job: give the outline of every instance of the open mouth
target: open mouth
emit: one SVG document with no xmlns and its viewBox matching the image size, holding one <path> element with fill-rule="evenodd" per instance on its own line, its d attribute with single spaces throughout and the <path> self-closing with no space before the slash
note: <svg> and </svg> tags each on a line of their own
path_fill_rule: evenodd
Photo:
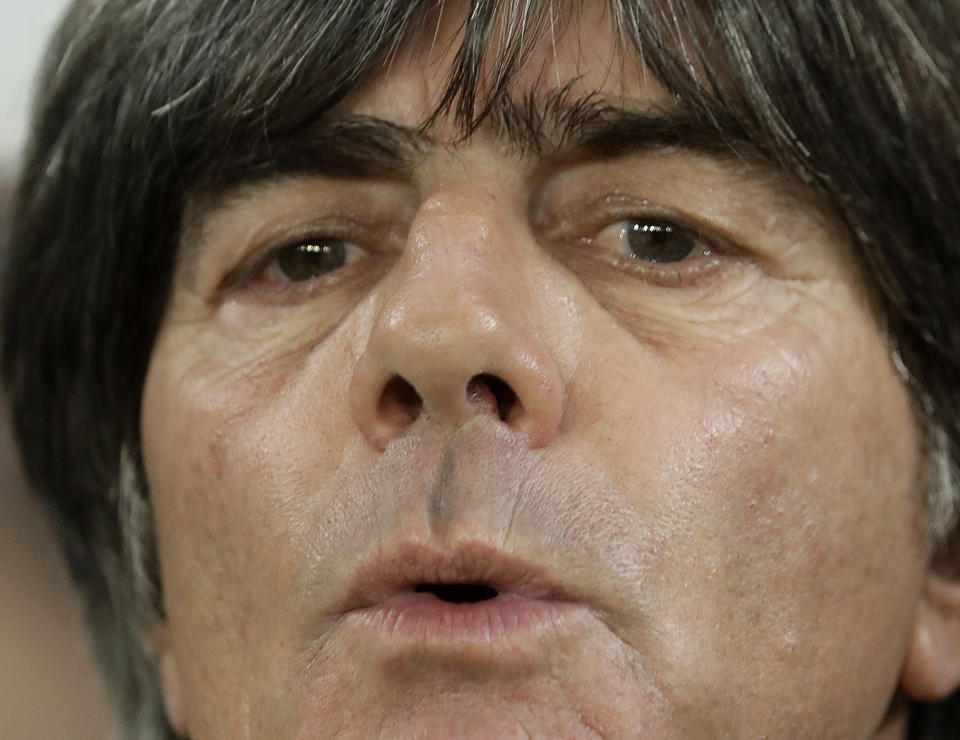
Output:
<svg viewBox="0 0 960 740">
<path fill-rule="evenodd" d="M 557 628 L 570 609 L 586 607 L 569 599 L 544 569 L 496 549 L 484 545 L 462 546 L 452 551 L 440 551 L 419 543 L 385 552 L 381 550 L 357 569 L 352 588 L 341 612 L 346 623 L 371 628 L 383 639 L 393 642 L 412 639 L 418 646 L 481 642 L 488 645 L 512 636 Z"/>
<path fill-rule="evenodd" d="M 484 583 L 421 583 L 414 588 L 414 592 L 431 594 L 442 601 L 455 604 L 481 602 L 498 597 L 498 590 Z"/>
</svg>

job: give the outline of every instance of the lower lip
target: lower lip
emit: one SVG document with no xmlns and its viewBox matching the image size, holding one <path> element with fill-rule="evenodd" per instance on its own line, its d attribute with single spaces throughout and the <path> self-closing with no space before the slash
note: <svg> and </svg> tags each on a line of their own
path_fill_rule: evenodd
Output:
<svg viewBox="0 0 960 740">
<path fill-rule="evenodd" d="M 473 603 L 454 603 L 441 600 L 429 594 L 411 593 L 397 596 L 371 606 L 349 612 L 344 615 L 344 620 L 371 630 L 384 638 L 395 640 L 424 642 L 437 644 L 464 643 L 488 644 L 562 631 L 568 616 L 582 607 L 570 602 L 529 598 L 513 595 L 499 595 L 495 598 Z"/>
</svg>

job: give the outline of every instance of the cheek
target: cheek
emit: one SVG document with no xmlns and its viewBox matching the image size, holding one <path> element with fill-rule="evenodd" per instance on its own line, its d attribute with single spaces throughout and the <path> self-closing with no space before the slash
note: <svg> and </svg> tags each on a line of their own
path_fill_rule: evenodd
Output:
<svg viewBox="0 0 960 740">
<path fill-rule="evenodd" d="M 183 349 L 197 346 L 175 332 L 158 343 L 145 387 L 143 407 L 143 454 L 154 507 L 166 614 L 188 704 L 193 704 L 195 721 L 211 721 L 212 714 L 203 707 L 232 707 L 236 709 L 225 725 L 215 728 L 214 736 L 232 736 L 223 727 L 233 727 L 241 737 L 247 703 L 255 694 L 251 676 L 269 684 L 268 671 L 278 662 L 267 657 L 285 654 L 286 622 L 275 615 L 305 590 L 301 578 L 308 557 L 304 550 L 311 539 L 304 531 L 315 525 L 308 509 L 327 494 L 317 482 L 331 479 L 343 454 L 348 407 L 333 380 L 341 375 L 321 368 L 305 373 L 315 392 L 304 393 L 297 371 L 310 361 L 346 366 L 345 348 L 334 346 L 320 360 L 303 351 L 264 359 L 262 365 L 253 363 L 236 371 L 215 366 Z"/>
<path fill-rule="evenodd" d="M 813 705 L 851 722 L 878 721 L 895 686 L 925 559 L 918 485 L 918 440 L 908 395 L 900 384 L 869 316 L 852 304 L 844 307 L 842 325 L 813 310 L 798 311 L 747 337 L 709 350 L 669 355 L 639 349 L 593 367 L 592 387 L 598 401 L 585 415 L 596 456 L 606 456 L 648 531 L 636 535 L 650 553 L 643 588 L 650 598 L 664 645 L 656 667 L 679 706 L 698 712 L 712 699 L 720 706 L 736 703 L 745 717 L 774 702 L 799 723 Z M 791 687 L 801 678 L 811 687 L 801 706 Z M 768 731 L 792 734 L 787 724 Z"/>
<path fill-rule="evenodd" d="M 269 360 L 270 372 L 261 374 L 254 368 L 222 373 L 191 365 L 196 379 L 186 377 L 176 363 L 165 364 L 162 357 L 153 363 L 145 392 L 143 429 L 145 462 L 155 504 L 162 559 L 175 577 L 181 553 L 191 552 L 190 580 L 208 577 L 211 584 L 223 583 L 221 569 L 235 562 L 238 572 L 252 559 L 269 562 L 284 556 L 291 539 L 290 532 L 302 519 L 303 496 L 293 496 L 292 492 L 309 493 L 312 498 L 323 495 L 316 482 L 329 479 L 343 455 L 348 407 L 343 398 L 344 389 L 331 382 L 338 375 L 321 369 L 304 374 L 302 364 L 313 361 L 305 351 L 279 361 Z M 196 561 L 206 558 L 222 561 L 210 576 Z M 303 394 L 297 375 L 308 375 L 315 392 Z M 346 363 L 338 352 L 330 352 L 324 364 Z M 258 569 L 244 574 L 246 583 L 264 574 Z"/>
</svg>

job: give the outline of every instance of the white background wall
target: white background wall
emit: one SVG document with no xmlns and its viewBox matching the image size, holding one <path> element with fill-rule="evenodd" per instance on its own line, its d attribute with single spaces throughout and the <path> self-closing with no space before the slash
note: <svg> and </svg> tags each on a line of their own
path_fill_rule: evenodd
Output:
<svg viewBox="0 0 960 740">
<path fill-rule="evenodd" d="M 42 51 L 57 19 L 67 5 L 67 0 L 0 0 L 0 166 L 9 166 L 16 162 L 24 136 L 31 87 Z"/>
</svg>

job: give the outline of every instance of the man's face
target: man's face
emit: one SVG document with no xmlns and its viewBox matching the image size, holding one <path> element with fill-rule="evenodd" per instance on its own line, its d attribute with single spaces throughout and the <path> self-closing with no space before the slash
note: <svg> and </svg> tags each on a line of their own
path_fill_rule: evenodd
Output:
<svg viewBox="0 0 960 740">
<path fill-rule="evenodd" d="M 926 569 L 918 480 L 918 444 L 908 396 L 897 379 L 840 226 L 788 179 L 759 164 L 707 152 L 693 140 L 664 148 L 635 125 L 634 145 L 592 146 L 589 135 L 610 136 L 596 121 L 564 131 L 563 105 L 592 94 L 592 101 L 662 122 L 675 114 L 669 97 L 630 60 L 612 59 L 608 20 L 587 14 L 537 51 L 511 92 L 519 110 L 530 99 L 545 107 L 539 148 L 515 141 L 530 121 L 495 116 L 469 139 L 444 119 L 420 142 L 410 132 L 385 135 L 369 117 L 415 130 L 439 100 L 460 20 L 449 16 L 411 39 L 335 110 L 347 149 L 336 168 L 318 174 L 280 177 L 196 197 L 188 210 L 172 297 L 153 355 L 143 402 L 144 455 L 156 519 L 166 615 L 157 632 L 171 716 L 190 737 L 464 736 L 865 737 L 899 731 L 888 718 Z M 366 126 L 394 153 L 375 155 L 349 138 Z"/>
</svg>

